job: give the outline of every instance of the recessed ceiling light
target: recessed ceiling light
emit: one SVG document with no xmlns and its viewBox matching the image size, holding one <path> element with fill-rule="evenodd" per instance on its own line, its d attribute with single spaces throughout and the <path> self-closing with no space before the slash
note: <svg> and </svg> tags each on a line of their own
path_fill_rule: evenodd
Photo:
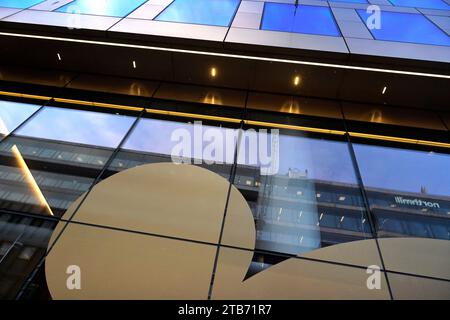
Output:
<svg viewBox="0 0 450 320">
<path fill-rule="evenodd" d="M 293 82 L 294 86 L 298 86 L 300 83 L 300 76 L 295 76 Z"/>
<path fill-rule="evenodd" d="M 62 57 L 61 57 L 60 53 L 57 53 L 57 57 L 59 61 L 62 61 Z"/>
<path fill-rule="evenodd" d="M 136 69 L 137 68 L 136 61 L 133 60 L 133 68 Z"/>
<path fill-rule="evenodd" d="M 211 77 L 215 78 L 217 75 L 217 69 L 214 67 L 212 67 L 210 71 L 210 73 Z"/>
<path fill-rule="evenodd" d="M 382 91 L 383 96 L 386 92 L 387 90 L 387 88 L 385 85 Z"/>
</svg>

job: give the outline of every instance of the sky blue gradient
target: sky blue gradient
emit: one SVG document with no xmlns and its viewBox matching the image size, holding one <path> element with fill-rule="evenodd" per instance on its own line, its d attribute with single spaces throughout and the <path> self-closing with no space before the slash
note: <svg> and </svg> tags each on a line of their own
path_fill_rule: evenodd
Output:
<svg viewBox="0 0 450 320">
<path fill-rule="evenodd" d="M 265 6 L 261 29 L 266 30 L 290 32 L 311 34 L 333 36 L 340 36 L 340 33 L 330 9 L 326 7 L 303 5 L 299 5 L 296 9 L 296 5 L 276 3 L 266 3 Z"/>
<path fill-rule="evenodd" d="M 12 102 L 6 101 L 0 101 L 0 135 L 6 135 L 10 133 L 18 126 L 40 108 L 40 106 L 36 105 L 21 103 Z"/>
<path fill-rule="evenodd" d="M 357 3 L 366 4 L 369 2 L 366 0 L 329 0 L 329 2 L 336 2 L 353 3 Z"/>
<path fill-rule="evenodd" d="M 370 30 L 375 39 L 382 40 L 414 43 L 435 45 L 450 46 L 450 37 L 424 16 L 420 14 L 415 14 L 381 11 L 381 28 Z M 364 22 L 371 16 L 364 10 L 356 10 Z"/>
<path fill-rule="evenodd" d="M 229 26 L 240 3 L 240 0 L 175 0 L 172 4 L 163 11 L 155 20 L 166 21 L 185 23 L 200 24 L 218 26 Z"/>
<path fill-rule="evenodd" d="M 135 120 L 134 117 L 95 112 L 49 107 L 45 107 L 34 117 L 16 132 L 16 135 L 62 141 L 105 147 L 116 148 L 124 137 Z"/>
<path fill-rule="evenodd" d="M 15 8 L 21 9 L 25 9 L 40 3 L 44 1 L 45 0 L 0 0 L 0 7 Z"/>
<path fill-rule="evenodd" d="M 443 1 L 441 0 L 389 0 L 390 2 L 396 6 L 411 7 L 430 9 L 450 10 L 450 6 Z"/>
<path fill-rule="evenodd" d="M 125 17 L 148 0 L 76 0 L 63 6 L 55 11 L 61 12 L 65 12 L 85 14 L 108 16 L 121 17 Z M 77 10 L 73 9 L 77 6 Z"/>
<path fill-rule="evenodd" d="M 409 192 L 420 193 L 422 187 L 426 188 L 428 194 L 450 196 L 450 155 L 437 153 L 377 146 L 358 144 L 353 145 L 361 174 L 365 186 L 370 187 Z"/>
<path fill-rule="evenodd" d="M 182 156 L 188 158 L 202 159 L 207 161 L 215 159 L 204 150 L 212 142 L 203 140 L 203 136 L 207 130 L 217 136 L 226 137 L 226 130 L 233 130 L 213 126 L 201 125 L 200 138 L 194 131 L 194 124 L 154 119 L 141 119 L 123 146 L 123 149 L 167 155 L 171 156 L 175 147 L 180 144 L 181 140 L 172 140 L 172 134 L 178 130 L 181 130 L 189 134 L 192 139 L 190 140 L 191 146 L 190 150 L 183 150 L 189 154 L 173 154 L 176 156 Z M 224 140 L 222 151 L 224 158 L 220 160 L 226 163 L 234 163 L 235 143 L 227 145 Z M 199 148 L 195 148 L 196 139 L 200 140 Z"/>
</svg>

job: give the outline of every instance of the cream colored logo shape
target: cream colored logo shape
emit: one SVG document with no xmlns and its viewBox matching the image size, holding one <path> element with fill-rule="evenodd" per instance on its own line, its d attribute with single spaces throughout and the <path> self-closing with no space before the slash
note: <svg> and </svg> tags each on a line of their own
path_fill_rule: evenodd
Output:
<svg viewBox="0 0 450 320">
<path fill-rule="evenodd" d="M 230 184 L 226 179 L 208 170 L 196 166 L 161 163 L 145 165 L 124 171 L 104 180 L 94 187 L 77 211 L 71 223 L 59 222 L 49 243 L 49 247 L 57 240 L 47 257 L 45 267 L 48 287 L 53 299 L 206 299 L 208 295 L 217 247 L 211 244 L 218 244 Z M 218 299 L 385 299 L 389 296 L 384 282 L 381 290 L 367 290 L 365 270 L 295 259 L 288 259 L 244 281 L 245 277 L 253 256 L 251 251 L 255 246 L 256 234 L 253 216 L 245 198 L 232 185 L 222 243 L 229 246 L 220 249 L 212 297 Z M 318 259 L 366 266 L 380 264 L 373 240 L 363 240 L 329 247 L 313 251 L 302 256 Z M 81 283 L 79 289 L 72 290 L 67 287 L 67 269 L 71 266 L 79 266 Z M 68 219 L 81 202 L 82 196 L 69 209 L 63 218 Z M 396 247 L 403 251 L 411 249 L 407 242 L 398 242 Z M 448 249 L 448 243 L 443 241 L 440 251 Z M 251 250 L 239 250 L 232 247 L 247 248 Z M 188 239 L 193 241 L 183 241 L 178 239 Z M 57 238 L 65 226 L 63 233 Z"/>
</svg>

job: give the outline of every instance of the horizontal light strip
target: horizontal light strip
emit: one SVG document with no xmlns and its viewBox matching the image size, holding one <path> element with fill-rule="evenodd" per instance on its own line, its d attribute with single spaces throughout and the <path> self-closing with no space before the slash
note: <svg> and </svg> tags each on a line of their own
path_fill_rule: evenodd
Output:
<svg viewBox="0 0 450 320">
<path fill-rule="evenodd" d="M 20 93 L 8 92 L 4 91 L 0 91 L 0 95 L 2 95 L 14 97 L 24 98 L 40 100 L 45 100 L 47 101 L 51 99 L 51 97 L 36 95 L 24 94 Z"/>
<path fill-rule="evenodd" d="M 284 129 L 294 130 L 298 131 L 302 131 L 318 133 L 323 133 L 337 135 L 344 135 L 345 131 L 334 130 L 318 128 L 299 126 L 293 125 L 289 125 L 277 123 L 265 122 L 249 120 L 245 120 L 244 123 L 248 125 L 253 125 L 266 127 L 270 127 Z"/>
<path fill-rule="evenodd" d="M 198 114 L 187 113 L 171 111 L 162 110 L 154 109 L 146 109 L 146 112 L 154 114 L 158 114 L 172 116 L 201 119 L 205 120 L 220 121 L 231 123 L 239 123 L 242 121 L 241 120 L 234 118 L 223 117 L 206 115 Z"/>
<path fill-rule="evenodd" d="M 422 145 L 445 148 L 450 148 L 450 143 L 439 142 L 405 138 L 388 136 L 371 134 L 353 132 L 349 132 L 349 136 L 377 140 L 398 142 L 402 143 Z M 244 123 L 248 125 L 252 125 L 300 131 L 338 135 L 344 135 L 345 131 L 318 128 L 283 124 L 250 120 L 244 120 Z M 207 115 L 180 112 L 146 108 L 145 111 L 148 113 L 179 117 L 201 119 L 205 120 L 218 121 L 230 123 L 241 123 L 240 119 Z M 54 98 L 54 101 L 64 103 L 99 107 L 132 111 L 142 111 L 144 108 L 121 105 L 70 99 L 58 98 Z M 30 96 L 16 93 L 0 91 L 0 95 L 17 96 L 17 97 Z M 48 96 L 46 100 L 51 100 Z"/>
<path fill-rule="evenodd" d="M 304 65 L 333 68 L 384 73 L 406 75 L 410 76 L 429 77 L 435 78 L 450 79 L 450 75 L 428 73 L 416 72 L 379 68 L 375 68 L 327 63 L 314 62 L 297 60 L 283 59 L 264 57 L 214 52 L 169 48 L 150 46 L 110 42 L 87 40 L 68 38 L 55 37 L 24 34 L 0 32 L 0 35 L 6 36 L 37 39 L 57 41 L 98 45 L 139 49 L 170 52 L 191 54 L 230 58 L 259 61 L 283 63 L 289 64 Z"/>
<path fill-rule="evenodd" d="M 378 140 L 397 142 L 411 144 L 430 146 L 437 147 L 446 148 L 450 148 L 450 143 L 439 142 L 423 140 L 416 139 L 412 139 L 397 137 L 369 134 L 363 133 L 349 132 L 350 136 L 369 139 Z"/>
<path fill-rule="evenodd" d="M 79 100 L 70 99 L 58 98 L 54 98 L 55 103 L 56 102 L 63 103 L 76 104 L 88 106 L 92 106 L 96 107 L 107 108 L 117 109 L 131 111 L 141 111 L 144 109 L 142 108 L 129 106 L 113 104 L 94 102 Z"/>
</svg>

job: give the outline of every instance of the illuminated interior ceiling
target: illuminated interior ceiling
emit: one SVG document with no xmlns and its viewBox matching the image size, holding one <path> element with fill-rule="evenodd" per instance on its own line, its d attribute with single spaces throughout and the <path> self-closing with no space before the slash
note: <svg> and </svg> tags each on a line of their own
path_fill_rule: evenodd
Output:
<svg viewBox="0 0 450 320">
<path fill-rule="evenodd" d="M 449 78 L 448 65 L 450 54 L 450 42 L 448 23 L 448 5 L 440 0 L 424 5 L 414 1 L 398 1 L 380 7 L 383 26 L 380 30 L 368 29 L 367 1 L 323 1 L 314 5 L 301 4 L 297 6 L 276 1 L 202 0 L 189 1 L 183 0 L 136 1 L 126 2 L 113 0 L 83 1 L 37 1 L 26 3 L 10 0 L 0 2 L 1 41 L 13 49 L 2 53 L 2 60 L 21 65 L 107 74 L 112 73 L 123 76 L 238 89 L 248 89 L 278 93 L 408 106 L 443 108 L 447 100 L 445 87 Z M 41 47 L 38 55 L 31 55 L 27 48 Z M 22 49 L 16 52 L 14 48 L 19 41 Z M 316 21 L 323 21 L 318 28 Z M 89 52 L 89 59 L 82 58 Z M 208 100 L 216 102 L 216 96 Z"/>
</svg>

